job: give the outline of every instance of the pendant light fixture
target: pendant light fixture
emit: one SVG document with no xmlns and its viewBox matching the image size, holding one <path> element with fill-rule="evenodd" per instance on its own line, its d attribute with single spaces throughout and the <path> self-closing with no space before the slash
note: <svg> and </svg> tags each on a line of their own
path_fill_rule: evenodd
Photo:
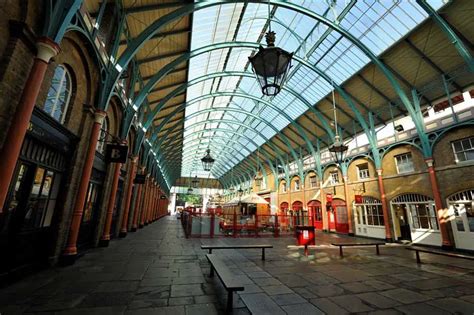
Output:
<svg viewBox="0 0 474 315">
<path fill-rule="evenodd" d="M 257 148 L 257 172 L 254 178 L 255 184 L 258 187 L 260 187 L 262 183 L 263 179 L 263 176 L 260 168 L 259 153 L 259 148 Z"/>
<path fill-rule="evenodd" d="M 215 159 L 211 157 L 210 153 L 210 149 L 208 148 L 206 151 L 206 155 L 201 159 L 204 171 L 210 171 L 215 161 Z"/>
<path fill-rule="evenodd" d="M 258 51 L 254 56 L 250 56 L 249 60 L 252 65 L 253 72 L 254 72 L 261 87 L 263 95 L 274 96 L 279 93 L 286 78 L 289 70 L 291 67 L 291 62 L 293 54 L 275 46 L 276 33 L 271 30 L 270 2 L 268 4 L 268 16 L 269 30 L 265 36 L 267 46 L 265 49 L 260 45 Z"/>
<path fill-rule="evenodd" d="M 341 141 L 338 131 L 337 120 L 336 109 L 335 96 L 334 89 L 332 90 L 333 110 L 334 116 L 335 134 L 334 143 L 328 148 L 331 153 L 335 162 L 339 165 L 341 164 L 344 159 L 345 154 L 348 149 L 348 146 L 344 145 L 343 141 Z"/>
</svg>

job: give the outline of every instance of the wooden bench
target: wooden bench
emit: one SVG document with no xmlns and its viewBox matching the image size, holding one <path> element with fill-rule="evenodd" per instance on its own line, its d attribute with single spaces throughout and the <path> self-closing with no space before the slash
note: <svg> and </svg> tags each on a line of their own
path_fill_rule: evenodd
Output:
<svg viewBox="0 0 474 315">
<path fill-rule="evenodd" d="M 346 243 L 340 242 L 336 243 L 331 243 L 331 245 L 335 246 L 339 246 L 339 251 L 340 257 L 343 257 L 343 247 L 348 246 L 376 246 L 376 254 L 379 255 L 380 255 L 379 246 L 381 245 L 385 245 L 385 243 L 383 242 L 348 242 Z"/>
<path fill-rule="evenodd" d="M 424 247 L 412 246 L 408 246 L 410 247 L 405 247 L 406 250 L 411 250 L 416 252 L 416 259 L 418 264 L 421 264 L 421 260 L 420 257 L 419 252 L 428 253 L 436 255 L 448 256 L 449 257 L 465 259 L 470 260 L 474 260 L 474 256 L 472 255 L 467 255 L 453 252 L 445 251 L 434 249 Z"/>
<path fill-rule="evenodd" d="M 262 249 L 262 260 L 265 260 L 265 249 L 268 248 L 273 248 L 273 245 L 266 244 L 262 244 L 258 245 L 259 244 L 255 245 L 201 245 L 201 249 L 205 249 L 209 250 L 209 254 L 212 254 L 212 250 L 215 249 Z"/>
<path fill-rule="evenodd" d="M 225 262 L 213 254 L 206 254 L 206 256 L 211 265 L 210 272 L 210 277 L 214 277 L 214 272 L 217 274 L 228 294 L 227 301 L 226 314 L 232 313 L 233 303 L 233 295 L 234 291 L 244 291 L 244 287 L 241 281 L 237 280 L 235 276 L 227 266 Z"/>
</svg>

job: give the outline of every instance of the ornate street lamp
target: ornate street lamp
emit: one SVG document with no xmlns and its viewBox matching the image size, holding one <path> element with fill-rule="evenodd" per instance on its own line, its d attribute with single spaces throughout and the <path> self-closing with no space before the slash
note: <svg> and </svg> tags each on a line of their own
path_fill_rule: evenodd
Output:
<svg viewBox="0 0 474 315">
<path fill-rule="evenodd" d="M 244 192 L 240 186 L 238 190 L 237 191 L 237 192 L 239 199 L 242 197 Z"/>
<path fill-rule="evenodd" d="M 279 93 L 286 78 L 288 72 L 291 67 L 291 62 L 293 54 L 286 51 L 278 47 L 275 47 L 275 41 L 276 33 L 270 30 L 265 36 L 267 44 L 267 49 L 260 46 L 258 52 L 253 56 L 249 57 L 249 60 L 252 65 L 253 70 L 261 87 L 263 95 L 274 96 Z"/>
<path fill-rule="evenodd" d="M 210 171 L 215 161 L 216 160 L 212 158 L 210 154 L 210 150 L 209 147 L 206 151 L 206 155 L 201 159 L 203 166 L 204 171 Z"/>
<path fill-rule="evenodd" d="M 187 191 L 187 194 L 192 194 L 193 192 L 193 190 L 190 186 Z"/>
</svg>

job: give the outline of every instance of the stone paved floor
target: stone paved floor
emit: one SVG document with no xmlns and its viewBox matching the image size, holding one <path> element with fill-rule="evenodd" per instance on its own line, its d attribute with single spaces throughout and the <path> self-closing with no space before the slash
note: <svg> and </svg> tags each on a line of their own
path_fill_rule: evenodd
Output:
<svg viewBox="0 0 474 315">
<path fill-rule="evenodd" d="M 222 314 L 226 298 L 225 292 L 217 277 L 208 279 L 209 268 L 204 251 L 200 249 L 200 244 L 271 243 L 275 248 L 267 251 L 267 260 L 262 263 L 259 250 L 216 250 L 215 253 L 225 259 L 235 274 L 245 282 L 245 290 L 234 298 L 234 314 L 249 314 L 246 304 L 255 310 L 255 314 L 350 314 L 474 314 L 474 264 L 470 261 L 422 254 L 423 265 L 417 266 L 413 253 L 405 250 L 399 244 L 381 247 L 382 256 L 376 256 L 374 248 L 349 248 L 344 250 L 345 259 L 339 258 L 338 249 L 328 245 L 337 235 L 317 234 L 318 247 L 306 258 L 302 250 L 294 247 L 295 238 L 185 239 L 178 221 L 175 217 L 166 217 L 136 233 L 131 233 L 124 239 L 112 241 L 108 248 L 93 249 L 72 266 L 46 270 L 0 290 L 0 314 L 123 314 Z"/>
</svg>

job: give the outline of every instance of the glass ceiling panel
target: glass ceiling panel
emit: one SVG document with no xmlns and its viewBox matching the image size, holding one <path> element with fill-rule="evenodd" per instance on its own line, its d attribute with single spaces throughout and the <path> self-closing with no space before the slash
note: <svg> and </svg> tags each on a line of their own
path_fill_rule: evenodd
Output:
<svg viewBox="0 0 474 315">
<path fill-rule="evenodd" d="M 338 84 L 343 83 L 368 63 L 369 59 L 349 41 L 323 24 L 296 12 L 277 7 L 271 27 L 277 34 L 276 45 L 296 54 L 322 70 Z M 341 26 L 348 31 L 378 55 L 399 40 L 426 18 L 426 13 L 413 1 L 357 1 L 339 21 Z M 234 40 L 256 42 L 263 33 L 268 12 L 267 4 L 248 3 L 243 13 L 244 4 L 240 3 L 217 6 L 194 12 L 191 50 L 213 43 L 228 42 Z M 193 154 L 186 149 L 200 142 L 203 135 L 207 137 L 197 149 L 201 150 L 207 148 L 209 137 L 217 135 L 231 139 L 228 144 L 238 146 L 235 141 L 247 146 L 251 150 L 256 150 L 255 146 L 239 134 L 250 138 L 259 145 L 263 144 L 263 138 L 255 133 L 260 131 L 268 140 L 277 133 L 272 127 L 242 113 L 219 111 L 200 114 L 185 122 L 185 128 L 197 122 L 211 119 L 220 120 L 230 120 L 244 123 L 255 130 L 249 129 L 233 124 L 215 122 L 192 127 L 185 132 L 185 143 L 191 136 L 192 142 L 184 146 L 183 158 Z M 248 58 L 252 50 L 244 48 L 222 49 L 203 54 L 190 60 L 189 73 L 189 80 L 208 74 L 224 71 L 251 71 L 248 67 Z M 228 106 L 250 112 L 266 120 L 279 131 L 285 128 L 290 122 L 275 110 L 253 100 L 240 97 L 221 96 L 203 100 L 187 107 L 184 115 L 188 116 L 206 108 Z M 309 69 L 294 62 L 285 86 L 292 89 L 311 104 L 315 104 L 331 92 L 331 85 Z M 211 93 L 226 91 L 235 91 L 262 98 L 261 90 L 256 80 L 251 77 L 225 77 L 206 80 L 187 89 L 187 101 Z M 306 105 L 288 92 L 282 92 L 274 98 L 263 98 L 277 106 L 292 119 L 296 119 L 309 109 Z M 328 1 L 294 0 L 293 2 L 312 10 L 321 15 L 327 13 L 326 17 L 333 22 L 351 1 L 336 1 L 332 8 L 328 8 Z M 201 156 L 195 156 L 184 163 L 182 167 L 182 176 L 186 176 L 193 167 L 203 174 L 200 161 Z M 238 133 L 237 135 L 220 131 L 208 131 L 198 134 L 194 132 L 210 128 L 230 128 Z M 212 156 L 233 161 L 224 164 L 233 165 L 243 157 L 231 158 L 211 151 Z M 438 10 L 443 4 L 443 0 L 430 0 L 429 3 Z M 248 151 L 241 150 L 246 156 Z"/>
</svg>

